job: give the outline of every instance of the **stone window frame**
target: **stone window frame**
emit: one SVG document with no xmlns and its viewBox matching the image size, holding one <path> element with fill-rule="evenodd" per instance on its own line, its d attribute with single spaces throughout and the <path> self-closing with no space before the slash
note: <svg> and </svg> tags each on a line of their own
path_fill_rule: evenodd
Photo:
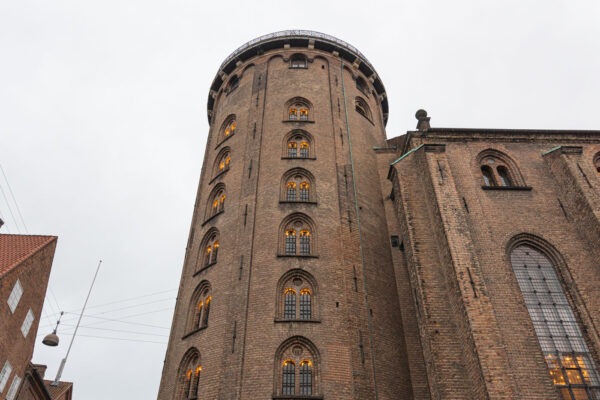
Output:
<svg viewBox="0 0 600 400">
<path fill-rule="evenodd" d="M 280 203 L 290 203 L 313 204 L 317 204 L 317 190 L 315 177 L 307 170 L 300 167 L 296 167 L 285 172 L 282 176 L 280 187 Z M 288 183 L 294 182 L 297 186 L 295 199 L 292 200 L 288 199 Z M 301 200 L 300 191 L 300 184 L 304 182 L 308 183 L 308 200 Z"/>
<path fill-rule="evenodd" d="M 288 323 L 292 322 L 309 323 L 316 323 L 320 322 L 319 317 L 319 290 L 317 282 L 313 275 L 304 270 L 296 268 L 288 271 L 282 275 L 277 284 L 275 304 L 275 317 L 274 321 L 277 323 Z M 295 318 L 286 317 L 285 312 L 285 307 L 286 291 L 292 288 L 295 292 Z M 311 312 L 310 318 L 301 318 L 301 291 L 307 289 L 310 291 L 310 304 Z M 300 280 L 300 282 L 295 281 Z"/>
<path fill-rule="evenodd" d="M 274 386 L 272 399 L 276 400 L 287 399 L 301 400 L 306 399 L 322 399 L 320 392 L 320 355 L 318 350 L 314 344 L 308 339 L 302 336 L 293 336 L 284 341 L 277 349 L 274 358 Z M 283 394 L 283 373 L 285 364 L 293 363 L 294 367 L 294 387 L 293 394 Z M 300 375 L 300 366 L 304 363 L 310 365 L 311 376 L 310 393 L 300 393 L 301 382 Z"/>
</svg>

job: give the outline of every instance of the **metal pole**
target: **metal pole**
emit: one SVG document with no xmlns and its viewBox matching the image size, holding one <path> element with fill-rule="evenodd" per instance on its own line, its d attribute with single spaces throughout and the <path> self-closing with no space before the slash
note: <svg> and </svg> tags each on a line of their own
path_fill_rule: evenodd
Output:
<svg viewBox="0 0 600 400">
<path fill-rule="evenodd" d="M 86 307 L 88 301 L 94 284 L 100 268 L 102 261 L 100 259 L 95 274 L 89 290 L 76 326 L 68 348 L 67 352 L 65 356 L 62 360 L 55 380 L 50 384 L 53 386 L 59 386 L 59 381 L 61 376 L 75 337 L 78 329 Z"/>
</svg>

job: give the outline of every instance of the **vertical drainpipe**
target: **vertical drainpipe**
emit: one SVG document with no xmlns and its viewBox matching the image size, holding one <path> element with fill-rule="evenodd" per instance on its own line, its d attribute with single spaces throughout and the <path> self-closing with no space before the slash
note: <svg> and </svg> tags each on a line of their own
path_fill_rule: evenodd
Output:
<svg viewBox="0 0 600 400">
<path fill-rule="evenodd" d="M 378 394 L 375 362 L 374 353 L 374 348 L 372 327 L 372 323 L 369 309 L 368 295 L 364 262 L 364 257 L 359 211 L 355 173 L 353 158 L 351 139 L 349 126 L 348 113 L 344 80 L 344 74 L 343 70 L 345 61 L 341 60 L 341 79 L 345 112 L 347 136 L 348 140 L 352 177 L 354 197 L 354 201 L 357 223 L 361 261 L 361 266 L 363 281 L 363 286 L 365 301 L 368 324 L 371 355 L 375 395 L 375 400 L 378 400 Z"/>
</svg>

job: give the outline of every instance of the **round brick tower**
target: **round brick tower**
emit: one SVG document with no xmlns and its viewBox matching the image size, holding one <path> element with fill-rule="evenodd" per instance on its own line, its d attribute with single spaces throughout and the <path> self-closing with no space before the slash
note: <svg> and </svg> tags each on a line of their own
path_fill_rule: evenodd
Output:
<svg viewBox="0 0 600 400">
<path fill-rule="evenodd" d="M 354 47 L 334 37 L 311 31 L 282 31 L 255 39 L 238 48 L 223 62 L 211 86 L 208 103 L 210 128 L 158 399 L 394 399 L 411 397 L 410 381 L 383 203 L 388 193 L 382 193 L 379 175 L 387 173 L 387 165 L 378 165 L 374 148 L 385 148 L 388 105 L 384 86 L 369 61 Z"/>
</svg>

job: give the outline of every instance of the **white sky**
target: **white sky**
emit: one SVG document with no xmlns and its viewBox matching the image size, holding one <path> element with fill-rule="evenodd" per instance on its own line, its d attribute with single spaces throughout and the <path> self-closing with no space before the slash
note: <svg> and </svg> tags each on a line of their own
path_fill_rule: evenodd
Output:
<svg viewBox="0 0 600 400">
<path fill-rule="evenodd" d="M 386 86 L 390 105 L 389 138 L 415 128 L 414 112 L 421 107 L 429 112 L 433 126 L 511 128 L 600 129 L 598 98 L 600 91 L 600 3 L 596 1 L 519 0 L 483 1 L 272 1 L 121 1 L 0 0 L 0 162 L 6 173 L 30 233 L 59 235 L 50 284 L 57 301 L 49 296 L 41 323 L 33 362 L 48 364 L 47 378 L 52 378 L 65 354 L 74 323 L 73 315 L 65 315 L 58 349 L 40 345 L 59 307 L 70 312 L 81 307 L 99 258 L 104 262 L 89 304 L 89 313 L 104 318 L 127 320 L 129 324 L 86 318 L 76 340 L 62 379 L 75 382 L 75 399 L 151 399 L 156 397 L 207 133 L 206 106 L 208 89 L 222 60 L 241 44 L 263 34 L 286 29 L 308 29 L 324 32 L 351 43 L 370 59 Z M 0 214 L 6 222 L 1 232 L 25 233 L 12 219 L 6 200 L 0 195 Z M 8 196 L 7 185 L 0 175 L 0 184 Z M 136 300 L 101 305 L 130 298 Z"/>
</svg>

